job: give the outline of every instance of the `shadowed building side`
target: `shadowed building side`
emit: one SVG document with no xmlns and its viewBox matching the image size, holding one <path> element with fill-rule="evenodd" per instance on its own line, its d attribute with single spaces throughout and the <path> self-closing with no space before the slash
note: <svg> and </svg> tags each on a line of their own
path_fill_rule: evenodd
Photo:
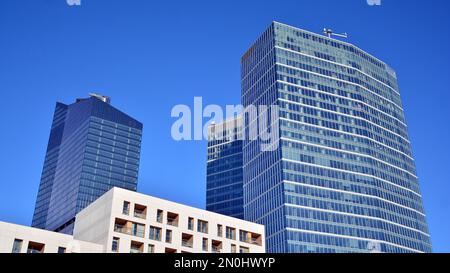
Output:
<svg viewBox="0 0 450 273">
<path fill-rule="evenodd" d="M 32 225 L 34 227 L 71 234 L 76 214 L 114 186 L 136 191 L 140 157 L 141 142 L 143 125 L 139 122 L 110 105 L 110 98 L 91 93 L 88 99 L 77 99 L 75 103 L 68 105 L 57 103 L 54 116 L 34 213 Z"/>
</svg>

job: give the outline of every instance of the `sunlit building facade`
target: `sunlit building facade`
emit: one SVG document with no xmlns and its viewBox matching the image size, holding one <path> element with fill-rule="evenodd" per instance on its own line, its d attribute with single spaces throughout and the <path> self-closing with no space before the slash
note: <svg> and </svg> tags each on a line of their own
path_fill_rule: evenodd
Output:
<svg viewBox="0 0 450 273">
<path fill-rule="evenodd" d="M 245 107 L 252 105 L 279 105 L 277 124 L 280 133 L 279 148 L 273 152 L 261 151 L 258 140 L 246 140 L 243 145 L 244 184 L 244 219 L 266 225 L 267 252 L 431 252 L 431 245 L 416 170 L 395 72 L 388 65 L 351 44 L 279 23 L 273 22 L 244 55 L 241 60 L 242 102 Z M 249 121 L 245 121 L 247 131 Z"/>
<path fill-rule="evenodd" d="M 265 253 L 264 226 L 259 224 L 192 207 L 135 192 L 117 188 L 113 188 L 78 214 L 75 221 L 74 237 L 80 240 L 105 245 L 104 251 L 108 253 Z"/>
</svg>

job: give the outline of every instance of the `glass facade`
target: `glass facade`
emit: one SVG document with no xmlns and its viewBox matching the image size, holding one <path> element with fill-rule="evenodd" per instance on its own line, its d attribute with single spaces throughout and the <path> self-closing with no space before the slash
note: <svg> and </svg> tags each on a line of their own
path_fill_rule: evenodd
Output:
<svg viewBox="0 0 450 273">
<path fill-rule="evenodd" d="M 243 208 L 243 156 L 242 158 L 243 141 L 240 135 L 242 128 L 242 121 L 240 117 L 236 117 L 219 124 L 209 126 L 208 143 L 207 174 L 207 180 L 206 209 L 214 212 L 242 219 L 244 215 Z"/>
<path fill-rule="evenodd" d="M 55 111 L 41 179 L 33 219 L 32 226 L 45 229 L 71 234 L 73 230 L 74 217 L 80 211 L 114 186 L 136 191 L 139 165 L 142 133 L 143 125 L 139 122 L 113 107 L 108 103 L 93 96 L 86 99 L 78 99 L 75 103 L 68 105 L 57 103 Z"/>
<path fill-rule="evenodd" d="M 244 182 L 244 219 L 266 225 L 267 252 L 431 252 L 431 245 L 410 143 L 395 72 L 388 65 L 350 44 L 279 23 L 274 22 L 241 58 L 242 100 L 244 107 L 251 105 L 279 105 L 278 127 L 280 135 L 278 150 L 271 152 L 262 152 L 258 140 L 246 140 L 243 144 Z M 246 120 L 246 131 L 251 120 Z"/>
</svg>

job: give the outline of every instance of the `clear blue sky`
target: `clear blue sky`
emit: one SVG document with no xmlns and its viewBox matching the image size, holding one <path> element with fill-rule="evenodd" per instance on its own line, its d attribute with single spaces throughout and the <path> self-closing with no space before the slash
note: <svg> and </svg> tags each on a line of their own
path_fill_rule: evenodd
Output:
<svg viewBox="0 0 450 273">
<path fill-rule="evenodd" d="M 434 250 L 440 252 L 450 252 L 450 89 L 450 33 L 449 0 L 382 0 L 382 7 L 367 6 L 366 0 L 214 1 L 82 0 L 81 7 L 69 7 L 64 0 L 2 0 L 0 4 L 0 123 L 2 127 L 0 138 L 0 220 L 30 225 L 49 133 L 55 102 L 72 103 L 76 97 L 85 97 L 88 92 L 95 91 L 111 96 L 113 104 L 141 121 L 145 124 L 138 191 L 199 207 L 205 207 L 205 172 L 206 142 L 174 142 L 170 134 L 170 128 L 174 120 L 169 115 L 174 104 L 193 104 L 193 96 L 202 96 L 204 103 L 235 104 L 240 103 L 240 57 L 264 29 L 274 20 L 317 32 L 326 27 L 349 33 L 351 42 L 388 63 L 397 71 L 424 199 Z"/>
</svg>

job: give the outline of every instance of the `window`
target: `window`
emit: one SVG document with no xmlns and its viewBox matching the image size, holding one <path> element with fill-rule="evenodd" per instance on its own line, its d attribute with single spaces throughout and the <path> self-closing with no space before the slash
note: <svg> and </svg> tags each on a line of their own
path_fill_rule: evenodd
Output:
<svg viewBox="0 0 450 273">
<path fill-rule="evenodd" d="M 231 247 L 231 253 L 236 253 L 237 250 L 236 245 L 232 244 Z"/>
<path fill-rule="evenodd" d="M 188 229 L 190 230 L 194 230 L 194 218 L 190 217 L 188 219 Z"/>
<path fill-rule="evenodd" d="M 126 201 L 124 201 L 123 204 L 123 209 L 122 213 L 125 215 L 129 215 L 130 206 L 130 202 Z"/>
<path fill-rule="evenodd" d="M 165 239 L 166 243 L 171 243 L 172 241 L 172 231 L 170 230 L 166 230 L 166 235 Z"/>
<path fill-rule="evenodd" d="M 245 247 L 240 247 L 240 253 L 249 253 L 249 248 Z"/>
<path fill-rule="evenodd" d="M 146 219 L 146 217 L 147 207 L 142 205 L 136 204 L 135 203 L 134 210 L 134 217 L 140 218 L 142 219 Z"/>
<path fill-rule="evenodd" d="M 212 253 L 221 253 L 222 251 L 222 243 L 221 241 L 213 240 L 212 239 L 211 248 Z"/>
<path fill-rule="evenodd" d="M 178 225 L 178 221 L 179 215 L 175 213 L 169 212 L 167 214 L 167 224 L 173 226 L 177 227 Z"/>
<path fill-rule="evenodd" d="M 218 237 L 222 237 L 223 234 L 221 233 L 223 232 L 222 229 L 222 225 L 218 224 L 217 227 L 217 235 Z"/>
<path fill-rule="evenodd" d="M 116 237 L 114 237 L 112 243 L 112 249 L 111 247 L 112 252 L 118 252 L 119 248 L 119 245 L 120 239 Z"/>
<path fill-rule="evenodd" d="M 12 253 L 21 253 L 21 252 L 23 241 L 19 239 L 15 239 L 13 244 Z"/>
<path fill-rule="evenodd" d="M 157 241 L 161 241 L 161 228 L 156 227 L 152 226 L 150 226 L 149 235 L 149 239 L 155 240 Z"/>
<path fill-rule="evenodd" d="M 260 234 L 254 233 L 249 233 L 248 240 L 247 242 L 260 246 L 262 245 L 262 236 Z"/>
<path fill-rule="evenodd" d="M 249 241 L 248 238 L 249 233 L 247 231 L 241 230 L 239 232 L 239 237 L 241 242 L 247 242 Z"/>
<path fill-rule="evenodd" d="M 236 232 L 235 228 L 227 227 L 226 228 L 226 238 L 229 239 L 235 240 L 236 238 Z"/>
<path fill-rule="evenodd" d="M 61 253 L 66 253 L 66 248 L 64 247 L 58 247 L 58 253 L 63 254 Z"/>
<path fill-rule="evenodd" d="M 145 226 L 146 225 L 133 222 L 118 218 L 115 219 L 114 231 L 117 232 L 135 236 L 142 237 L 143 239 L 145 230 Z"/>
<path fill-rule="evenodd" d="M 202 241 L 202 247 L 203 251 L 208 251 L 208 240 L 207 238 L 203 238 Z"/>
<path fill-rule="evenodd" d="M 131 241 L 130 249 L 130 253 L 143 253 L 143 248 L 144 244 L 141 242 Z"/>
<path fill-rule="evenodd" d="M 162 223 L 163 221 L 163 211 L 158 209 L 157 212 L 157 222 Z"/>
<path fill-rule="evenodd" d="M 182 245 L 183 247 L 187 247 L 192 248 L 193 246 L 193 235 L 184 233 L 182 233 Z"/>
<path fill-rule="evenodd" d="M 27 253 L 44 253 L 45 245 L 45 244 L 29 241 L 28 246 Z"/>
<path fill-rule="evenodd" d="M 151 244 L 149 244 L 148 247 L 148 253 L 155 253 L 155 245 Z"/>
<path fill-rule="evenodd" d="M 197 227 L 197 231 L 200 232 L 204 233 L 208 233 L 208 222 L 202 220 L 198 220 L 197 225 L 198 223 Z"/>
<path fill-rule="evenodd" d="M 169 248 L 165 248 L 165 253 L 177 253 L 177 250 L 175 249 Z"/>
<path fill-rule="evenodd" d="M 145 233 L 145 225 L 136 223 L 132 223 L 132 235 L 136 236 L 141 237 L 143 238 Z"/>
</svg>

